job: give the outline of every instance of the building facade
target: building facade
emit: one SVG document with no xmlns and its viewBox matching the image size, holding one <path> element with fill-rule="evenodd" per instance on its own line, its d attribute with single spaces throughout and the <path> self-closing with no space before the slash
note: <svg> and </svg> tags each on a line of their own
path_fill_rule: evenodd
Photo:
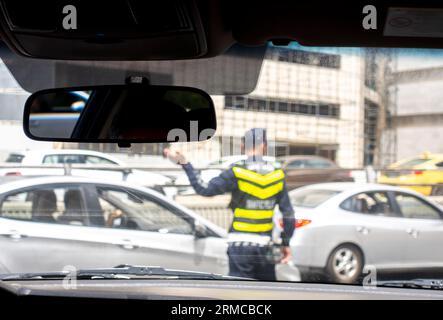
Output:
<svg viewBox="0 0 443 320">
<path fill-rule="evenodd" d="M 392 110 L 391 129 L 386 131 L 386 135 L 392 135 L 391 141 L 395 141 L 394 159 L 384 160 L 385 163 L 394 162 L 391 160 L 399 160 L 416 156 L 424 152 L 443 153 L 443 144 L 438 142 L 443 141 L 443 50 L 404 50 L 401 55 L 398 55 L 396 64 L 392 74 L 390 108 Z"/>
<path fill-rule="evenodd" d="M 217 136 L 203 146 L 183 146 L 189 154 L 197 154 L 192 159 L 197 162 L 201 158 L 211 158 L 240 153 L 241 138 L 246 130 L 255 127 L 266 127 L 271 143 L 270 152 L 277 156 L 300 154 L 320 155 L 334 160 L 343 167 L 356 168 L 374 164 L 379 160 L 381 133 L 385 124 L 386 100 L 385 80 L 389 71 L 390 56 L 387 52 L 383 52 L 349 48 L 326 49 L 312 48 L 308 49 L 295 46 L 290 48 L 268 47 L 256 88 L 251 94 L 243 96 L 214 96 L 218 121 Z"/>
<path fill-rule="evenodd" d="M 241 150 L 241 138 L 248 129 L 255 127 L 262 127 L 267 129 L 270 142 L 270 153 L 276 156 L 300 154 L 320 155 L 336 161 L 339 165 L 349 168 L 360 168 L 366 165 L 378 164 L 381 158 L 381 133 L 386 125 L 386 81 L 389 71 L 390 55 L 385 52 L 356 48 L 308 48 L 292 44 L 288 47 L 268 46 L 255 89 L 249 95 L 213 95 L 218 121 L 217 135 L 209 141 L 179 145 L 189 156 L 191 160 L 197 163 L 204 163 L 224 156 L 239 154 Z M 1 121 L 18 120 L 26 96 L 21 91 L 15 107 L 11 101 L 9 109 L 0 111 Z M 120 152 L 115 144 L 65 144 L 67 148 L 77 147 L 107 152 Z M 161 154 L 164 144 L 155 145 L 134 145 L 130 152 L 142 154 Z M 224 75 L 234 82 L 243 81 L 244 75 Z M 9 88 L 14 86 L 9 79 L 2 79 L 3 87 Z M 13 117 L 9 114 L 14 108 Z M 19 121 L 15 125 L 22 125 Z M 10 74 L 6 71 L 1 74 Z"/>
</svg>

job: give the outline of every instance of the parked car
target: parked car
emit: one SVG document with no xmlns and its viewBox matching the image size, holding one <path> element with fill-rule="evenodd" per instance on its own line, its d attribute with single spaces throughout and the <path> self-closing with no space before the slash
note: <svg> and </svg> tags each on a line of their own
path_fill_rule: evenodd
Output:
<svg viewBox="0 0 443 320">
<path fill-rule="evenodd" d="M 364 267 L 373 268 L 378 272 L 393 271 L 400 273 L 412 270 L 422 272 L 430 270 L 438 270 L 443 268 L 443 252 L 440 247 L 443 242 L 443 211 L 441 206 L 429 201 L 417 192 L 391 186 L 375 184 L 339 183 L 327 183 L 307 186 L 291 191 L 290 198 L 296 212 L 296 231 L 291 243 L 294 253 L 294 262 L 305 279 L 320 275 L 326 275 L 332 282 L 349 283 L 355 282 L 362 276 Z"/>
<path fill-rule="evenodd" d="M 227 251 L 226 231 L 195 213 L 153 190 L 130 184 L 105 182 L 99 179 L 76 177 L 4 177 L 0 187 L 0 274 L 7 272 L 42 272 L 61 270 L 68 265 L 78 268 L 96 268 L 114 266 L 122 264 L 141 265 L 167 265 L 169 268 L 227 274 Z M 291 266 L 284 265 L 278 268 L 278 278 L 285 280 L 299 280 L 298 270 Z"/>
<path fill-rule="evenodd" d="M 282 163 L 282 167 L 286 174 L 286 179 L 287 187 L 291 190 L 302 186 L 316 183 L 337 182 L 350 182 L 354 181 L 350 170 L 340 168 L 337 164 L 330 160 L 319 156 L 297 155 L 299 156 L 292 156 L 282 157 L 278 159 Z"/>
<path fill-rule="evenodd" d="M 443 195 L 443 154 L 436 154 L 424 153 L 417 157 L 401 160 L 389 166 L 387 170 L 383 170 L 377 182 L 381 183 L 405 187 L 416 191 L 424 195 L 434 195 L 439 196 Z"/>
<path fill-rule="evenodd" d="M 85 150 L 53 149 L 55 150 L 31 150 L 27 151 L 10 153 L 5 162 L 12 164 L 16 163 L 18 167 L 11 167 L 0 169 L 0 175 L 21 175 L 25 176 L 42 175 L 64 175 L 66 171 L 62 168 L 26 168 L 26 166 L 36 166 L 69 164 L 91 166 L 93 165 L 102 167 L 104 169 L 89 169 L 75 168 L 71 170 L 71 175 L 98 178 L 107 180 L 118 181 L 124 180 L 128 182 L 150 187 L 172 184 L 173 179 L 158 173 L 144 171 L 131 169 L 125 170 L 119 170 L 119 167 L 126 168 L 126 164 L 120 160 L 104 153 Z"/>
</svg>

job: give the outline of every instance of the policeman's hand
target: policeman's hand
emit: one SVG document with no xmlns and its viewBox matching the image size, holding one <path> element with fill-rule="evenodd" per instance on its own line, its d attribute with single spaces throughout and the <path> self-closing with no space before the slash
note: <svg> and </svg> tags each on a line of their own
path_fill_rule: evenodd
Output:
<svg viewBox="0 0 443 320">
<path fill-rule="evenodd" d="M 185 157 L 181 152 L 169 149 L 170 148 L 165 148 L 163 152 L 164 156 L 170 159 L 173 163 L 178 164 L 186 164 L 187 162 L 186 158 Z"/>
<path fill-rule="evenodd" d="M 292 254 L 291 249 L 290 247 L 283 247 L 281 248 L 283 256 L 281 261 L 279 263 L 286 264 L 290 262 L 292 258 Z"/>
</svg>

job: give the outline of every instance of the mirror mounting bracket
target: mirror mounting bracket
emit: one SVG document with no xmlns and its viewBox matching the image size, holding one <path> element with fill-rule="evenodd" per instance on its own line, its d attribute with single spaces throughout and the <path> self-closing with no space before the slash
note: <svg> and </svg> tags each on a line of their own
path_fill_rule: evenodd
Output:
<svg viewBox="0 0 443 320">
<path fill-rule="evenodd" d="M 131 148 L 131 143 L 125 142 L 119 142 L 117 143 L 119 148 L 123 149 L 124 148 Z"/>
<path fill-rule="evenodd" d="M 128 76 L 125 80 L 125 84 L 130 85 L 136 84 L 139 85 L 150 85 L 150 79 L 144 76 Z"/>
<path fill-rule="evenodd" d="M 130 85 L 136 84 L 137 85 L 150 85 L 150 79 L 144 76 L 128 76 L 125 80 L 125 84 Z M 118 147 L 122 149 L 125 148 L 131 148 L 131 143 L 122 142 L 118 142 Z"/>
</svg>

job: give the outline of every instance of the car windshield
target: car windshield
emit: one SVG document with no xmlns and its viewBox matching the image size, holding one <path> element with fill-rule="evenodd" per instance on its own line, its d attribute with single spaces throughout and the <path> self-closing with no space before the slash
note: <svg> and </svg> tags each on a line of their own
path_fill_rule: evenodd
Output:
<svg viewBox="0 0 443 320">
<path fill-rule="evenodd" d="M 8 155 L 5 161 L 5 162 L 10 163 L 21 163 L 24 157 L 24 155 L 13 153 L 12 153 Z"/>
<path fill-rule="evenodd" d="M 417 159 L 413 159 L 400 164 L 398 167 L 398 168 L 402 169 L 406 169 L 411 168 L 415 166 L 418 166 L 427 162 L 431 160 L 430 159 L 426 159 L 416 158 Z"/>
<path fill-rule="evenodd" d="M 340 191 L 332 190 L 314 190 L 297 190 L 291 193 L 290 194 L 290 198 L 293 205 L 297 207 L 314 208 L 322 204 L 329 199 L 335 195 L 340 193 Z"/>
<path fill-rule="evenodd" d="M 279 46 L 269 43 L 263 48 L 244 47 L 241 56 L 224 57 L 209 67 L 210 59 L 191 62 L 148 62 L 153 71 L 152 84 L 188 85 L 208 91 L 214 103 L 217 122 L 216 135 L 207 141 L 187 143 L 133 143 L 130 147 L 113 143 L 32 141 L 23 132 L 23 107 L 32 90 L 65 86 L 106 84 L 106 75 L 113 74 L 111 84 L 136 70 L 137 62 L 118 65 L 118 74 L 111 72 L 117 66 L 90 62 L 64 64 L 60 61 L 41 61 L 15 56 L 4 47 L 0 64 L 0 176 L 9 176 L 0 180 L 0 273 L 47 272 L 69 268 L 106 268 L 124 264 L 161 266 L 166 268 L 245 276 L 259 280 L 266 278 L 284 281 L 312 281 L 361 284 L 369 269 L 381 276 L 389 266 L 388 280 L 394 280 L 412 269 L 418 272 L 405 277 L 409 279 L 420 277 L 442 278 L 438 271 L 443 265 L 443 222 L 442 217 L 443 169 L 397 170 L 412 168 L 428 162 L 422 155 L 425 151 L 429 158 L 443 151 L 443 50 L 345 47 L 308 47 L 292 42 Z M 231 265 L 233 243 L 248 243 L 263 243 L 269 253 L 265 261 L 276 273 L 263 275 L 253 260 L 243 261 L 252 274 L 243 274 Z M 78 118 L 91 92 L 73 90 L 60 110 L 49 115 L 61 121 L 65 113 L 74 112 Z M 267 139 L 258 140 L 263 148 L 252 151 L 247 147 L 247 133 L 255 138 L 261 133 L 265 129 Z M 167 74 L 184 69 L 186 74 Z M 203 76 L 200 69 L 210 70 Z"/>
</svg>

